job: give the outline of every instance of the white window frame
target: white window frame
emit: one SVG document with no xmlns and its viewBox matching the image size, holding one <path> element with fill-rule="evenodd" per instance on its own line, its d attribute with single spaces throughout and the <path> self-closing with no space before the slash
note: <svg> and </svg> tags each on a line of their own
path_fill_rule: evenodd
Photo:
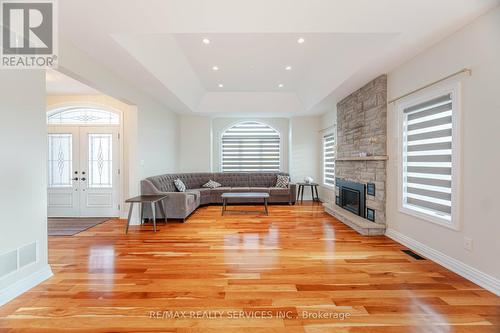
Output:
<svg viewBox="0 0 500 333">
<path fill-rule="evenodd" d="M 218 138 L 219 154 L 219 159 L 218 166 L 219 172 L 223 172 L 230 173 L 234 171 L 223 171 L 223 137 L 226 131 L 239 124 L 244 123 L 251 122 L 255 122 L 267 126 L 277 132 L 279 137 L 279 171 L 276 172 L 283 172 L 283 163 L 284 165 L 283 157 L 284 159 L 283 152 L 283 145 L 282 134 L 278 129 L 271 125 L 267 123 L 260 120 L 248 119 L 239 120 L 230 124 L 222 129 L 219 133 Z M 258 172 L 267 172 L 265 171 L 255 171 Z M 247 171 L 242 171 L 245 172 Z"/>
<path fill-rule="evenodd" d="M 326 183 L 326 175 L 325 168 L 326 170 L 325 163 L 326 165 L 325 158 L 325 136 L 332 135 L 334 136 L 334 145 L 335 155 L 336 157 L 337 142 L 336 131 L 332 129 L 324 132 L 325 133 L 321 133 L 321 137 L 322 157 L 322 185 L 327 188 L 334 189 L 335 189 L 335 183 L 336 165 L 336 161 L 335 163 L 334 184 L 330 184 Z"/>
<path fill-rule="evenodd" d="M 455 230 L 460 230 L 461 206 L 461 177 L 461 106 L 461 82 L 457 80 L 452 80 L 407 97 L 396 103 L 395 108 L 398 119 L 398 129 L 396 132 L 398 136 L 398 208 L 400 212 L 423 220 Z M 403 189 L 404 185 L 403 172 L 404 174 L 403 162 L 404 164 L 403 148 L 405 139 L 403 136 L 405 115 L 403 111 L 407 108 L 433 99 L 447 94 L 451 94 L 452 104 L 452 183 L 451 193 L 452 195 L 451 214 L 451 220 L 440 217 L 436 214 L 432 214 L 420 211 L 410 208 L 404 204 Z"/>
</svg>

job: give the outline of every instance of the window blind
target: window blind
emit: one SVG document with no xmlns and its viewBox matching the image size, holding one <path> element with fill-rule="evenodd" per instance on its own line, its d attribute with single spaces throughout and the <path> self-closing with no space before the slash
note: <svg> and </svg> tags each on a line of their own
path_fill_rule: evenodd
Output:
<svg viewBox="0 0 500 333">
<path fill-rule="evenodd" d="M 405 207 L 421 212 L 437 216 L 451 221 L 452 199 L 452 118 L 453 107 L 451 95 L 448 94 L 405 109 L 404 108 L 403 139 L 403 203 Z"/>
<path fill-rule="evenodd" d="M 334 186 L 335 180 L 335 159 L 336 155 L 335 142 L 335 138 L 334 134 L 328 134 L 323 137 L 323 149 L 324 173 L 323 171 L 324 179 L 324 184 Z"/>
<path fill-rule="evenodd" d="M 268 125 L 257 122 L 243 122 L 235 125 L 224 132 L 222 136 L 222 161 L 221 166 L 222 172 L 245 172 L 266 171 L 271 172 L 276 171 L 280 171 L 280 134 Z"/>
</svg>

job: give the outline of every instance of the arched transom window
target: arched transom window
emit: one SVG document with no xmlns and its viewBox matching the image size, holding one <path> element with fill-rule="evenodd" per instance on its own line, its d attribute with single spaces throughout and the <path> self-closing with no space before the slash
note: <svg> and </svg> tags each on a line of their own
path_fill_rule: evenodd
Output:
<svg viewBox="0 0 500 333">
<path fill-rule="evenodd" d="M 64 107 L 66 108 L 61 108 L 48 112 L 47 117 L 47 123 L 51 125 L 59 124 L 70 125 L 82 125 L 86 124 L 107 125 L 118 125 L 120 122 L 120 118 L 118 114 L 107 110 L 93 107 Z"/>
<path fill-rule="evenodd" d="M 251 121 L 247 121 L 238 123 L 227 129 L 222 135 L 222 149 L 221 168 L 222 172 L 252 172 L 259 171 L 266 172 L 280 171 L 280 133 L 268 125 L 259 122 Z"/>
</svg>

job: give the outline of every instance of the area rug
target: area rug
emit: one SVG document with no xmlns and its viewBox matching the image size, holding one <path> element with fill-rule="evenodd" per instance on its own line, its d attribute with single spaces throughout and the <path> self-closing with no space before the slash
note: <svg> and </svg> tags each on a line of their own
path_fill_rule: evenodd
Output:
<svg viewBox="0 0 500 333">
<path fill-rule="evenodd" d="M 48 218 L 48 236 L 71 236 L 77 234 L 90 228 L 97 225 L 109 220 L 109 218 Z"/>
</svg>

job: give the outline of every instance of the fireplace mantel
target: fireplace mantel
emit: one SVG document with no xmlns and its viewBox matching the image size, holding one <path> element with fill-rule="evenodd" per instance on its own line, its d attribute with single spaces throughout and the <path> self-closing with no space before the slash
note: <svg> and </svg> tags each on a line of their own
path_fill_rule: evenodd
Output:
<svg viewBox="0 0 500 333">
<path fill-rule="evenodd" d="M 336 158 L 335 161 L 383 161 L 388 160 L 389 157 L 387 155 L 385 155 L 380 156 L 376 156 L 356 157 L 348 157 Z"/>
</svg>

